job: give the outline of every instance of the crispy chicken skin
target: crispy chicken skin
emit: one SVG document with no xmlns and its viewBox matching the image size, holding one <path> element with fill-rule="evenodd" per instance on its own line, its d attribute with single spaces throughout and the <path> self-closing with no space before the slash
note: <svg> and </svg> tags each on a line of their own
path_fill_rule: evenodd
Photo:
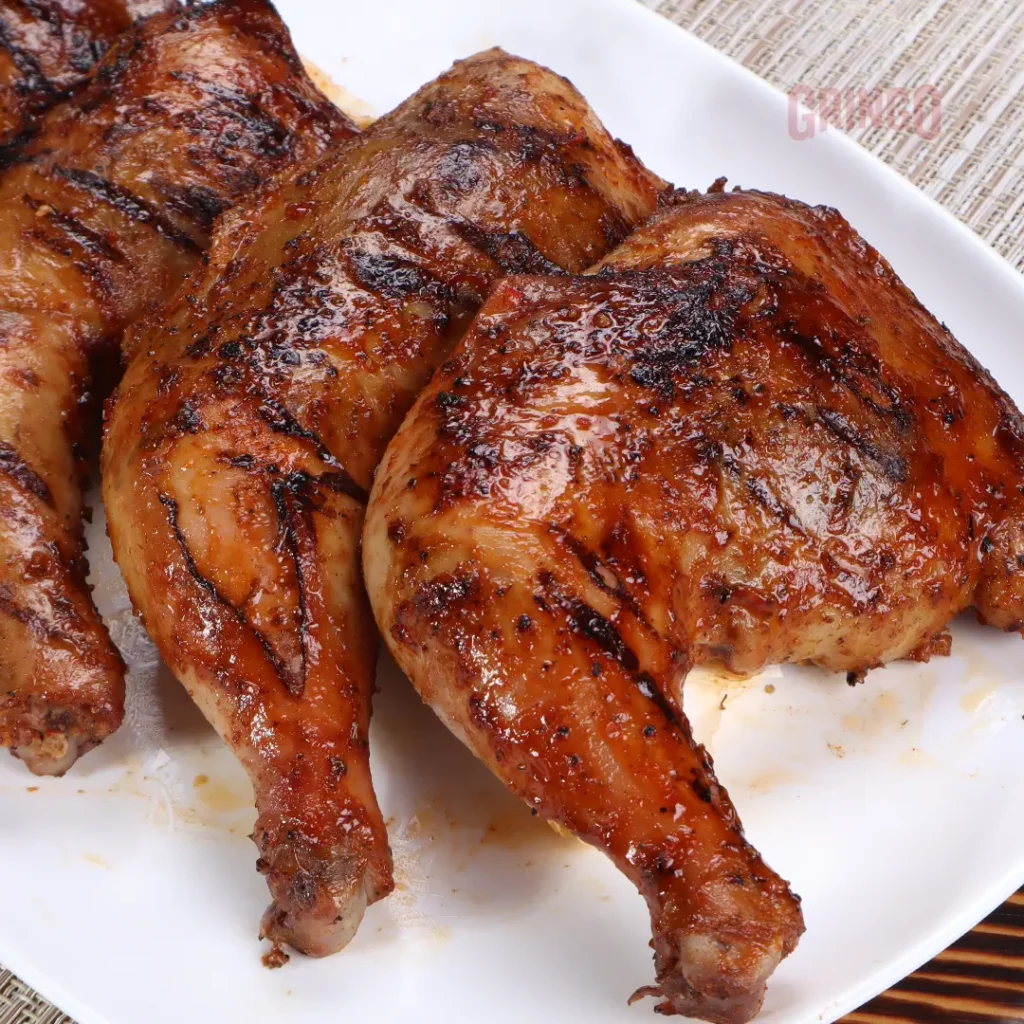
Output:
<svg viewBox="0 0 1024 1024">
<path fill-rule="evenodd" d="M 32 140 L 0 175 L 0 559 L 0 745 L 10 746 L 36 773 L 59 774 L 119 725 L 123 712 L 123 668 L 92 603 L 86 583 L 81 534 L 81 481 L 99 429 L 93 395 L 103 384 L 102 364 L 115 360 L 123 326 L 173 291 L 202 258 L 214 217 L 281 165 L 322 152 L 328 142 L 355 131 L 304 76 L 278 15 L 262 0 L 237 0 L 155 17 L 124 37 L 108 54 L 91 83 L 42 119 Z"/>
<path fill-rule="evenodd" d="M 170 0 L 0 0 L 0 147 L 10 145 L 26 134 L 33 120 L 83 82 L 119 34 L 129 28 L 135 19 L 177 6 Z"/>
<path fill-rule="evenodd" d="M 926 657 L 948 649 L 947 621 L 973 602 L 983 620 L 1013 630 L 1023 621 L 1022 419 L 1007 397 L 837 213 L 763 193 L 682 194 L 583 278 L 511 277 L 499 283 L 454 353 L 438 371 L 387 450 L 373 489 L 364 533 L 364 569 L 370 600 L 387 645 L 422 695 L 497 775 L 541 813 L 607 852 L 645 895 L 652 915 L 657 981 L 664 1009 L 732 1024 L 758 1012 L 767 978 L 803 930 L 798 902 L 743 838 L 739 820 L 702 747 L 695 746 L 681 706 L 680 685 L 691 666 L 710 661 L 747 674 L 771 662 L 808 662 L 858 677 L 892 658 Z"/>
<path fill-rule="evenodd" d="M 164 319 L 131 334 L 132 359 L 114 404 L 105 439 L 103 487 L 114 551 L 132 596 L 163 656 L 240 759 L 253 780 L 259 814 L 254 839 L 274 901 L 262 920 L 264 937 L 312 955 L 330 954 L 348 943 L 366 906 L 393 888 L 386 832 L 371 784 L 366 746 L 377 638 L 360 578 L 358 548 L 367 491 L 385 442 L 496 279 L 508 271 L 578 272 L 602 256 L 652 210 L 663 184 L 609 137 L 570 83 L 529 62 L 492 50 L 458 65 L 376 123 L 359 142 L 339 148 L 307 172 L 224 218 L 205 271 Z"/>
</svg>

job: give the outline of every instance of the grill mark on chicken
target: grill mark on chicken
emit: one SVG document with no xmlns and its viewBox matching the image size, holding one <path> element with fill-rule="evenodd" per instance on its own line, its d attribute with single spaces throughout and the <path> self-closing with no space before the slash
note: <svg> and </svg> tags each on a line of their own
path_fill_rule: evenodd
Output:
<svg viewBox="0 0 1024 1024">
<path fill-rule="evenodd" d="M 275 481 L 271 490 L 283 542 L 288 551 L 294 566 L 296 585 L 298 617 L 298 627 L 300 639 L 300 672 L 297 678 L 290 672 L 284 678 L 285 686 L 294 697 L 301 697 L 305 689 L 310 640 L 305 578 L 304 574 L 307 569 L 304 554 L 314 548 L 308 539 L 313 530 L 306 501 L 302 493 L 309 485 L 309 480 L 303 474 L 295 474 L 286 481 Z"/>
<path fill-rule="evenodd" d="M 438 628 L 436 624 L 452 612 L 472 602 L 479 596 L 480 586 L 479 577 L 471 573 L 442 573 L 422 585 L 396 616 L 395 635 L 400 642 L 409 642 L 408 635 L 400 624 L 406 612 L 413 610 L 422 621 L 435 624 L 432 628 Z"/>
<path fill-rule="evenodd" d="M 70 35 L 71 52 L 68 57 L 70 67 L 81 74 L 87 73 L 103 55 L 107 47 L 107 39 L 93 36 L 83 30 L 72 22 L 68 27 Z M 48 3 L 37 0 L 12 0 L 15 4 L 28 14 L 35 21 L 45 24 L 49 30 L 49 34 L 59 40 L 66 36 L 64 30 L 64 21 L 65 11 L 58 5 L 52 6 Z"/>
<path fill-rule="evenodd" d="M 108 48 L 108 43 L 106 39 L 96 38 L 88 38 L 85 34 L 72 30 L 71 39 L 72 49 L 70 53 L 69 62 L 72 68 L 81 75 L 86 75 L 102 58 Z M 28 3 L 28 0 L 20 0 L 28 6 L 35 6 Z"/>
<path fill-rule="evenodd" d="M 879 363 L 853 344 L 864 327 L 849 320 L 822 295 L 817 283 L 797 271 L 777 248 L 754 236 L 741 234 L 734 238 L 712 237 L 703 242 L 714 254 L 687 264 L 684 268 L 649 268 L 640 273 L 605 267 L 599 274 L 616 276 L 645 289 L 663 273 L 682 290 L 678 300 L 665 296 L 669 310 L 661 336 L 683 333 L 687 342 L 674 347 L 648 343 L 635 351 L 639 365 L 630 374 L 635 383 L 662 389 L 672 386 L 664 374 L 672 360 L 681 365 L 700 359 L 709 352 L 729 344 L 729 337 L 752 327 L 752 321 L 769 318 L 779 334 L 795 344 L 813 362 L 841 384 L 863 404 L 905 432 L 912 420 L 892 386 L 884 379 Z M 780 313 L 780 295 L 795 291 L 801 294 L 807 308 L 819 309 L 836 322 L 827 327 L 837 345 L 846 334 L 845 350 L 837 356 Z M 767 288 L 765 305 L 751 317 L 740 316 L 745 305 L 756 296 L 760 280 Z M 898 467 L 889 462 L 889 469 L 899 473 Z M 865 383 L 878 397 L 865 391 Z M 862 454 L 878 458 L 864 449 Z"/>
<path fill-rule="evenodd" d="M 621 273 L 617 276 L 628 286 L 653 302 L 660 301 L 664 307 L 663 321 L 653 335 L 638 335 L 633 325 L 626 326 L 619 344 L 626 348 L 632 363 L 628 374 L 634 384 L 659 392 L 665 399 L 672 396 L 678 376 L 690 373 L 692 364 L 702 361 L 713 352 L 731 347 L 739 311 L 751 299 L 752 291 L 733 288 L 722 298 L 721 287 L 726 275 L 727 265 L 723 256 L 713 256 L 691 264 L 692 273 L 688 275 L 675 268 L 657 270 L 649 274 Z M 607 276 L 611 272 L 602 270 L 598 276 Z"/>
<path fill-rule="evenodd" d="M 35 134 L 36 130 L 34 125 L 30 125 L 18 133 L 10 137 L 0 145 L 0 174 L 16 164 L 33 159 L 24 154 L 25 148 Z"/>
<path fill-rule="evenodd" d="M 277 155 L 290 146 L 291 133 L 286 130 L 279 120 L 263 110 L 256 99 L 220 83 L 209 81 L 187 71 L 175 73 L 179 80 L 195 85 L 199 91 L 210 98 L 212 102 L 205 107 L 199 107 L 188 115 L 191 121 L 198 130 L 205 130 L 206 112 L 214 109 L 219 116 L 229 118 L 246 131 L 247 137 L 254 140 L 258 151 L 271 155 Z M 232 139 L 232 145 L 237 146 L 243 141 L 242 137 Z"/>
<path fill-rule="evenodd" d="M 665 294 L 670 307 L 658 336 L 636 347 L 630 377 L 633 382 L 671 396 L 676 376 L 689 363 L 699 361 L 712 351 L 729 347 L 731 337 L 747 328 L 738 314 L 755 292 L 736 285 L 724 290 L 728 266 L 722 253 L 687 265 L 683 275 L 692 282 L 687 284 L 676 267 L 664 272 L 668 282 L 679 280 L 677 295 Z M 889 400 L 885 406 L 866 394 L 855 378 L 821 346 L 790 324 L 780 323 L 778 330 L 832 377 L 840 382 L 857 400 L 877 414 L 890 419 L 901 430 L 908 428 L 911 418 L 876 368 L 871 374 L 870 384 Z M 889 479 L 899 483 L 906 482 L 909 473 L 905 458 L 887 451 L 855 429 L 843 413 L 819 404 L 815 409 L 820 422 L 865 457 L 871 459 Z M 782 273 L 776 265 L 778 258 L 765 263 L 761 253 L 753 263 L 775 287 L 808 288 L 805 281 L 794 280 L 792 268 Z M 756 484 L 750 493 L 761 503 L 799 530 L 797 518 L 786 514 L 762 484 Z M 657 268 L 638 274 L 628 271 L 617 276 L 648 291 L 650 277 L 657 281 Z M 614 272 L 608 267 L 600 272 L 607 277 Z M 742 250 L 731 246 L 726 255 Z M 712 306 L 712 296 L 719 305 Z M 788 281 L 779 280 L 781 273 Z"/>
<path fill-rule="evenodd" d="M 133 63 L 147 47 L 146 41 L 136 36 L 124 45 L 117 46 L 112 57 L 108 56 L 97 68 L 93 78 L 94 83 L 99 87 L 93 95 L 82 97 L 82 111 L 88 113 L 107 102 L 117 88 L 121 87 L 131 72 Z M 188 30 L 193 22 L 197 20 L 202 6 L 191 6 L 178 17 L 175 24 L 175 30 Z"/>
<path fill-rule="evenodd" d="M 552 524 L 551 533 L 564 544 L 585 570 L 592 581 L 604 592 L 615 597 L 628 608 L 631 614 L 648 629 L 653 628 L 636 598 L 627 590 L 618 572 L 612 569 L 600 555 L 589 548 L 577 537 L 568 530 Z M 607 576 L 611 576 L 614 581 L 614 586 L 608 582 Z"/>
<path fill-rule="evenodd" d="M 48 207 L 26 195 L 23 200 L 29 207 L 38 211 L 36 225 L 26 233 L 42 246 L 71 261 L 73 266 L 101 300 L 108 299 L 113 293 L 114 287 L 111 275 L 111 264 L 123 263 L 124 257 L 122 253 L 74 217 Z"/>
<path fill-rule="evenodd" d="M 42 226 L 38 226 L 25 233 L 32 239 L 52 252 L 72 261 L 72 265 L 91 287 L 95 295 L 106 296 L 112 292 L 112 282 L 107 267 L 98 260 L 90 260 L 67 234 L 48 230 Z"/>
<path fill-rule="evenodd" d="M 59 593 L 46 594 L 47 613 L 42 613 L 17 601 L 11 589 L 7 584 L 0 582 L 0 611 L 28 628 L 40 639 L 55 644 L 78 645 L 79 633 L 75 627 L 76 615 L 71 603 Z M 55 548 L 48 553 L 59 570 L 79 582 L 84 581 L 85 567 L 76 561 L 64 558 Z"/>
<path fill-rule="evenodd" d="M 54 34 L 59 34 L 63 22 L 62 12 L 59 7 L 52 7 L 44 0 L 13 0 L 14 4 L 29 14 L 34 20 L 46 24 Z"/>
<path fill-rule="evenodd" d="M 0 583 L 0 612 L 26 626 L 41 639 L 51 642 L 59 642 L 66 639 L 66 635 L 55 627 L 42 616 L 15 601 L 8 586 Z"/>
<path fill-rule="evenodd" d="M 4 440 L 0 440 L 0 471 L 22 488 L 32 494 L 51 508 L 55 507 L 52 493 L 43 479 L 25 462 L 12 444 Z"/>
<path fill-rule="evenodd" d="M 211 230 L 217 217 L 230 208 L 231 204 L 213 190 L 203 186 L 193 184 L 183 185 L 155 177 L 151 182 L 152 187 L 163 197 L 168 207 L 186 218 L 207 233 Z"/>
<path fill-rule="evenodd" d="M 324 441 L 313 431 L 300 424 L 290 412 L 279 402 L 264 394 L 258 412 L 261 419 L 275 432 L 303 441 L 312 446 L 319 458 L 334 470 L 334 488 L 364 505 L 368 499 L 367 492 L 357 484 L 345 468 L 332 454 Z"/>
<path fill-rule="evenodd" d="M 91 171 L 54 165 L 52 172 L 93 197 L 107 204 L 132 221 L 150 226 L 180 249 L 197 255 L 202 252 L 201 246 L 190 236 L 176 226 L 146 200 L 136 195 L 128 189 L 109 180 Z"/>
<path fill-rule="evenodd" d="M 566 271 L 546 258 L 530 239 L 519 231 L 507 232 L 489 231 L 467 221 L 453 223 L 454 230 L 469 243 L 491 257 L 506 274 L 539 274 L 564 275 Z"/>
<path fill-rule="evenodd" d="M 290 676 L 285 666 L 281 663 L 269 641 L 262 632 L 252 625 L 244 611 L 229 600 L 219 589 L 216 584 L 201 573 L 178 522 L 179 503 L 172 497 L 160 491 L 157 496 L 160 503 L 165 509 L 168 524 L 179 548 L 187 571 L 198 586 L 233 616 L 242 627 L 249 631 L 259 644 L 275 674 L 282 682 L 286 689 L 291 691 Z"/>
<path fill-rule="evenodd" d="M 902 456 L 885 451 L 855 428 L 845 416 L 837 410 L 818 405 L 816 411 L 819 420 L 838 438 L 875 463 L 889 479 L 897 483 L 903 483 L 907 481 L 909 474 L 906 461 Z"/>
<path fill-rule="evenodd" d="M 676 711 L 660 690 L 649 673 L 640 669 L 639 657 L 624 641 L 617 627 L 578 596 L 562 589 L 550 572 L 539 573 L 538 580 L 543 592 L 543 599 L 537 602 L 542 609 L 548 600 L 565 614 L 570 625 L 574 632 L 591 640 L 625 670 L 633 679 L 639 691 L 656 706 L 670 723 L 678 721 Z"/>
<path fill-rule="evenodd" d="M 361 505 L 365 506 L 368 500 L 367 492 L 357 484 L 351 476 L 342 468 L 332 472 L 324 473 L 316 477 L 316 483 L 325 486 L 336 493 L 344 495 Z"/>
<path fill-rule="evenodd" d="M 22 198 L 26 205 L 62 233 L 64 237 L 79 246 L 87 257 L 108 260 L 112 262 L 123 262 L 124 254 L 102 236 L 89 228 L 73 215 L 54 209 L 35 197 L 27 195 Z M 41 240 L 47 241 L 46 236 L 39 235 Z"/>
<path fill-rule="evenodd" d="M 22 76 L 22 81 L 18 86 L 19 91 L 25 93 L 36 93 L 49 99 L 57 92 L 43 71 L 37 58 L 26 50 L 14 44 L 10 37 L 10 31 L 0 19 L 0 47 L 10 55 L 12 61 Z"/>
<path fill-rule="evenodd" d="M 346 239 L 340 248 L 352 273 L 353 280 L 367 290 L 391 298 L 403 298 L 427 292 L 447 291 L 439 280 L 425 268 L 408 259 L 404 259 L 385 253 L 373 252 L 360 246 L 357 239 Z"/>
<path fill-rule="evenodd" d="M 437 162 L 435 180 L 428 185 L 421 183 L 416 198 L 422 203 L 432 187 L 449 194 L 468 193 L 480 185 L 483 173 L 479 164 L 481 155 L 489 155 L 497 152 L 497 144 L 485 136 L 455 142 Z M 436 118 L 437 111 L 442 108 L 439 104 L 427 111 L 427 118 Z"/>
<path fill-rule="evenodd" d="M 826 315 L 839 319 L 841 328 L 848 336 L 843 338 L 838 329 L 829 324 L 828 330 L 836 334 L 836 342 L 845 345 L 843 352 L 837 356 L 826 350 L 817 337 L 811 337 L 790 320 L 780 318 L 775 325 L 779 335 L 795 345 L 813 365 L 817 366 L 832 379 L 837 381 L 861 403 L 880 416 L 892 422 L 903 433 L 911 426 L 911 414 L 901 405 L 899 395 L 884 378 L 877 360 L 868 359 L 855 345 L 856 339 L 865 337 L 863 327 L 840 317 L 837 308 L 825 306 L 820 296 L 812 294 L 811 283 L 804 279 L 798 282 L 803 288 L 805 300 L 827 311 Z M 886 400 L 882 403 L 865 391 L 862 381 Z"/>
<path fill-rule="evenodd" d="M 748 477 L 745 482 L 746 489 L 750 496 L 769 512 L 794 531 L 802 536 L 807 536 L 802 524 L 794 509 L 788 505 L 777 496 L 767 482 L 757 477 Z"/>
</svg>

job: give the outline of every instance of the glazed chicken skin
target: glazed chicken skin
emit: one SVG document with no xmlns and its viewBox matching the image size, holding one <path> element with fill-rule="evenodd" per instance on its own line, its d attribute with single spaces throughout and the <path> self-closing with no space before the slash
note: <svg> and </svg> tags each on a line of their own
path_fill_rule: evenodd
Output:
<svg viewBox="0 0 1024 1024">
<path fill-rule="evenodd" d="M 24 140 L 34 119 L 82 84 L 116 38 L 139 18 L 178 6 L 169 0 L 0 0 L 0 159 L 3 159 L 3 148 Z"/>
<path fill-rule="evenodd" d="M 378 122 L 359 141 L 336 150 L 314 167 L 225 218 L 205 271 L 170 313 L 129 337 L 133 358 L 120 387 L 104 440 L 103 489 L 114 552 L 145 625 L 166 660 L 243 763 L 253 782 L 259 815 L 254 838 L 274 901 L 263 918 L 263 937 L 318 957 L 339 950 L 351 938 L 367 905 L 391 891 L 392 877 L 386 834 L 369 775 L 367 739 L 377 637 L 360 579 L 358 549 L 367 492 L 385 443 L 498 276 L 510 271 L 579 272 L 602 256 L 652 210 L 663 184 L 609 137 L 572 85 L 532 63 L 493 50 L 457 65 Z"/>
<path fill-rule="evenodd" d="M 661 1009 L 726 1022 L 746 1021 L 760 1006 L 765 980 L 803 930 L 797 902 L 744 840 L 734 809 L 682 715 L 681 684 L 690 668 L 709 661 L 749 674 L 772 662 L 810 662 L 856 679 L 884 661 L 948 651 L 947 620 L 972 603 L 982 621 L 1013 631 L 1024 623 L 1023 423 L 1011 401 L 837 213 L 763 193 L 681 194 L 585 278 L 513 277 L 499 283 L 454 354 L 439 370 L 387 450 L 373 488 L 364 535 L 364 570 L 372 607 L 389 648 L 424 697 L 492 770 L 537 810 L 608 853 L 639 888 L 651 909 Z"/>
<path fill-rule="evenodd" d="M 115 364 L 123 327 L 174 291 L 202 257 L 215 216 L 289 161 L 314 156 L 355 130 L 305 78 L 281 21 L 264 0 L 224 1 L 183 13 L 158 15 L 122 39 L 107 56 L 91 83 L 42 119 L 32 140 L 0 175 L 0 499 L 0 745 L 9 746 L 35 773 L 58 774 L 117 727 L 123 716 L 123 667 L 90 598 L 82 549 L 80 486 L 100 431 L 94 395 L 104 386 L 104 365 Z"/>
<path fill-rule="evenodd" d="M 536 810 L 608 853 L 644 895 L 651 911 L 660 1009 L 732 1024 L 749 1019 L 761 1006 L 766 979 L 803 931 L 798 901 L 745 840 L 735 811 L 682 713 L 681 683 L 692 666 L 711 661 L 748 674 L 772 662 L 809 662 L 859 679 L 865 670 L 894 658 L 927 656 L 948 649 L 947 621 L 973 601 L 984 621 L 1019 630 L 1022 622 L 1021 419 L 1007 397 L 837 213 L 764 193 L 680 194 L 587 277 L 513 276 L 499 283 L 453 355 L 440 368 L 388 448 L 373 488 L 364 535 L 364 571 L 371 603 L 388 647 L 428 703 L 501 779 Z"/>
</svg>

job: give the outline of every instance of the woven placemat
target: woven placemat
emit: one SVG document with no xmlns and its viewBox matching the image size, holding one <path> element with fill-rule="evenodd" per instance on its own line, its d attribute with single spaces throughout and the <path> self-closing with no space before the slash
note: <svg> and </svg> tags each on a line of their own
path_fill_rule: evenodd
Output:
<svg viewBox="0 0 1024 1024">
<path fill-rule="evenodd" d="M 840 96 L 840 122 L 852 137 L 895 168 L 965 222 L 1017 267 L 1024 270 L 1024 4 L 1019 0 L 645 0 L 654 8 L 791 95 L 797 96 L 818 111 Z M 847 127 L 851 89 L 856 99 L 865 95 L 892 104 L 892 116 L 867 117 Z M 901 126 L 898 114 L 901 97 L 909 99 L 910 124 Z M 915 97 L 921 120 L 914 121 Z"/>
<path fill-rule="evenodd" d="M 645 0 L 648 4 L 834 122 L 945 206 L 1019 268 L 1024 270 L 1024 3 L 1019 0 Z M 0 1024 L 74 1024 L 11 974 L 0 968 Z M 987 1021 L 1024 1020 L 1024 1011 L 998 1013 L 975 1004 L 968 1013 L 981 1011 Z M 899 1019 L 875 1004 L 855 1020 Z M 908 993 L 895 992 L 896 1005 L 907 1007 Z M 948 1021 L 963 1020 L 952 1006 Z M 1012 986 L 1024 988 L 1024 971 Z M 940 1012 L 944 996 L 929 1009 Z M 1024 966 L 1024 939 L 1019 953 Z"/>
</svg>

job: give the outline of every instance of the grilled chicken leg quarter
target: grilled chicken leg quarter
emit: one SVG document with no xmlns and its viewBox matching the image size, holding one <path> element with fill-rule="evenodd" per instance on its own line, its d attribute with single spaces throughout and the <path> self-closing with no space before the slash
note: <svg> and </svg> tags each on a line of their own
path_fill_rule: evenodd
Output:
<svg viewBox="0 0 1024 1024">
<path fill-rule="evenodd" d="M 367 742 L 376 635 L 360 579 L 358 549 L 367 489 L 386 442 L 495 279 L 510 271 L 578 272 L 598 259 L 652 211 L 663 184 L 609 137 L 570 83 L 529 62 L 493 51 L 461 63 L 378 122 L 359 141 L 339 148 L 311 169 L 223 221 L 206 270 L 164 319 L 131 334 L 131 360 L 108 423 L 103 460 L 104 497 L 115 555 L 160 652 L 249 771 L 260 812 L 254 836 L 274 901 L 264 917 L 264 936 L 314 955 L 330 954 L 349 941 L 367 905 L 393 886 L 386 835 L 369 776 Z"/>
<path fill-rule="evenodd" d="M 714 661 L 746 674 L 774 661 L 810 662 L 857 677 L 888 659 L 927 656 L 947 649 L 946 621 L 973 602 L 984 621 L 1018 631 L 1024 620 L 1022 424 L 1013 404 L 838 214 L 762 193 L 683 195 L 584 278 L 517 277 L 500 282 L 465 337 L 417 402 L 384 456 L 370 503 L 364 538 L 365 579 L 377 621 L 394 656 L 424 697 L 494 772 L 540 812 L 607 852 L 638 886 L 650 906 L 662 1008 L 731 1024 L 757 1013 L 766 978 L 803 931 L 798 903 L 744 839 L 736 813 L 682 715 L 680 684 L 691 666 Z"/>
<path fill-rule="evenodd" d="M 121 39 L 104 60 L 90 84 L 41 120 L 29 144 L 0 173 L 0 671 L 0 745 L 10 746 L 35 772 L 59 774 L 119 725 L 123 712 L 123 667 L 86 589 L 81 533 L 81 478 L 100 426 L 92 396 L 103 384 L 102 364 L 115 361 L 124 325 L 173 292 L 202 258 L 214 217 L 278 167 L 322 151 L 330 140 L 353 135 L 354 129 L 305 78 L 281 21 L 264 0 L 222 0 L 211 5 L 154 17 Z"/>
</svg>

